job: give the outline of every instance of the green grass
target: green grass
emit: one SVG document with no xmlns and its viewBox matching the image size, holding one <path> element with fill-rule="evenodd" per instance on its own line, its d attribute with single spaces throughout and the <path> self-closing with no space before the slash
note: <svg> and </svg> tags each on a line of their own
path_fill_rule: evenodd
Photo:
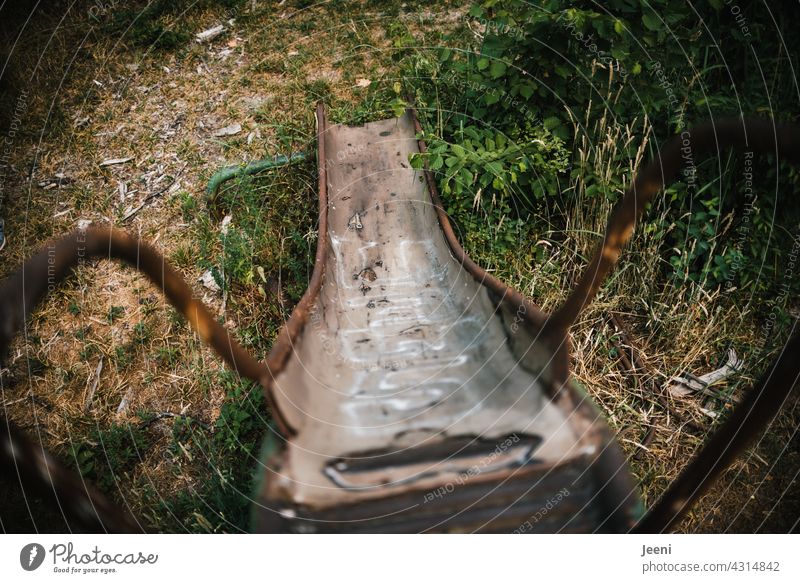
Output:
<svg viewBox="0 0 800 583">
<path fill-rule="evenodd" d="M 141 428 L 133 424 L 118 425 L 114 424 L 105 429 L 94 428 L 87 438 L 73 445 L 72 456 L 75 465 L 83 477 L 90 479 L 102 490 L 109 492 L 116 492 L 122 479 L 141 461 L 148 446 L 148 437 Z"/>
<path fill-rule="evenodd" d="M 269 420 L 264 411 L 263 394 L 260 387 L 241 382 L 233 373 L 223 373 L 212 381 L 226 387 L 227 399 L 213 428 L 202 427 L 190 419 L 178 418 L 173 422 L 169 448 L 176 467 L 174 472 L 179 473 L 183 464 L 196 464 L 204 469 L 205 474 L 199 486 L 181 492 L 167 499 L 148 484 L 143 484 L 144 499 L 153 523 L 165 531 L 217 532 L 249 530 L 250 501 L 256 482 L 255 469 L 259 447 Z"/>
</svg>

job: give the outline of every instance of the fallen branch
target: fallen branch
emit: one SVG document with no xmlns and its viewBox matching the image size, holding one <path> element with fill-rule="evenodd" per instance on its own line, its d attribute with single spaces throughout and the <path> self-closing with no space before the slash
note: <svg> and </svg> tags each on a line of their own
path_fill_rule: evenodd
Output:
<svg viewBox="0 0 800 583">
<path fill-rule="evenodd" d="M 146 206 L 153 200 L 173 188 L 178 182 L 178 180 L 186 166 L 186 163 L 183 168 L 178 173 L 170 184 L 163 188 L 146 196 L 138 207 L 129 211 L 122 219 L 121 222 L 125 223 L 126 222 Z"/>
<path fill-rule="evenodd" d="M 87 385 L 88 389 L 84 404 L 84 412 L 88 412 L 91 407 L 94 396 L 98 386 L 104 363 L 104 357 L 101 356 L 95 370 L 93 375 L 87 379 Z"/>
<path fill-rule="evenodd" d="M 160 412 L 152 417 L 143 421 L 140 425 L 141 430 L 148 427 L 158 420 L 170 418 L 178 418 L 197 425 L 207 431 L 211 431 L 211 428 L 205 423 L 187 415 L 170 412 Z"/>
</svg>

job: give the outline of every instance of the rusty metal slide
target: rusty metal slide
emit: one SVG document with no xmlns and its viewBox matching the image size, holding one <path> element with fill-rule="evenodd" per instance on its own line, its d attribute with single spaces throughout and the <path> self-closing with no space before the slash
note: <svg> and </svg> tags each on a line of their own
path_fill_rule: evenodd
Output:
<svg viewBox="0 0 800 583">
<path fill-rule="evenodd" d="M 408 154 L 424 150 L 413 113 L 357 127 L 328 126 L 323 106 L 318 107 L 319 235 L 314 270 L 307 291 L 281 332 L 266 363 L 256 361 L 228 334 L 154 248 L 113 228 L 93 228 L 56 239 L 0 283 L 0 359 L 39 301 L 85 259 L 119 259 L 143 271 L 233 370 L 263 385 L 277 429 L 266 437 L 259 475 L 263 475 L 253 508 L 255 530 L 271 532 L 395 532 L 474 531 L 551 532 L 659 532 L 671 528 L 712 482 L 770 421 L 800 379 L 800 334 L 794 333 L 775 362 L 662 497 L 641 520 L 639 496 L 626 463 L 605 421 L 569 376 L 569 329 L 616 262 L 646 204 L 681 171 L 681 150 L 688 140 L 696 156 L 731 147 L 775 154 L 794 163 L 800 162 L 800 130 L 766 120 L 726 120 L 699 126 L 669 140 L 637 177 L 613 212 L 604 237 L 577 286 L 560 308 L 549 316 L 476 265 L 462 250 L 442 207 L 431 174 L 409 168 Z M 23 488 L 51 494 L 61 510 L 92 531 L 140 532 L 144 525 L 49 456 L 0 415 L 0 470 L 16 477 Z"/>
<path fill-rule="evenodd" d="M 289 440 L 265 461 L 269 469 L 261 493 L 258 523 L 261 530 L 318 531 L 498 531 L 525 528 L 533 532 L 627 530 L 634 524 L 638 500 L 628 472 L 603 420 L 564 377 L 565 336 L 545 333 L 541 312 L 465 258 L 425 174 L 409 167 L 409 154 L 419 151 L 413 114 L 355 127 L 326 125 L 324 110 L 318 110 L 321 211 L 318 259 L 311 287 L 272 354 L 269 392 Z"/>
</svg>

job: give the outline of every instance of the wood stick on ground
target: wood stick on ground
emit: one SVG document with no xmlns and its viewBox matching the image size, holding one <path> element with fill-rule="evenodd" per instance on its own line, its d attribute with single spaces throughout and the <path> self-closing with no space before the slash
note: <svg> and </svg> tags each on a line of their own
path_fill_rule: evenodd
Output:
<svg viewBox="0 0 800 583">
<path fill-rule="evenodd" d="M 696 431 L 705 433 L 705 429 L 693 421 L 686 419 L 672 407 L 669 401 L 656 387 L 655 379 L 657 376 L 652 369 L 640 356 L 641 351 L 632 341 L 627 327 L 622 320 L 620 315 L 609 312 L 610 319 L 626 346 L 630 349 L 631 357 L 629 358 L 617 341 L 612 336 L 611 340 L 620 355 L 626 372 L 634 378 L 635 385 L 642 399 L 646 401 L 648 396 L 653 397 L 662 409 L 672 414 L 679 422 Z M 655 432 L 655 426 L 650 425 L 642 440 L 642 444 L 646 447 L 652 442 Z M 644 390 L 639 390 L 638 373 L 645 372 L 650 380 L 646 383 L 648 391 L 646 395 Z M 635 457 L 639 457 L 644 450 L 636 452 Z"/>
</svg>

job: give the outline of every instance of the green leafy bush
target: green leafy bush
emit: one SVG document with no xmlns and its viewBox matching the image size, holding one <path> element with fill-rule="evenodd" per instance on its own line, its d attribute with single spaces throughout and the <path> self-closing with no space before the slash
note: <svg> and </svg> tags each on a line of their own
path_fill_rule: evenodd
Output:
<svg viewBox="0 0 800 583">
<path fill-rule="evenodd" d="M 604 176 L 579 149 L 584 135 L 592 144 L 603 140 L 608 129 L 592 122 L 606 115 L 612 124 L 634 124 L 646 118 L 651 146 L 707 118 L 770 114 L 792 120 L 793 87 L 791 76 L 781 73 L 786 41 L 790 54 L 800 54 L 798 38 L 780 40 L 766 32 L 776 25 L 753 17 L 742 22 L 721 0 L 693 7 L 666 1 L 614 0 L 600 4 L 589 1 L 544 0 L 534 3 L 521 0 L 485 0 L 472 6 L 468 17 L 480 40 L 459 37 L 434 57 L 414 55 L 407 67 L 414 91 L 432 147 L 426 159 L 436 173 L 446 206 L 463 229 L 462 238 L 484 243 L 494 241 L 498 225 L 513 225 L 517 234 L 557 227 L 565 206 L 579 204 L 578 193 L 616 200 L 630 176 Z M 800 221 L 800 205 L 785 205 L 799 185 L 797 173 L 765 160 L 753 182 L 768 186 L 757 193 L 754 212 L 744 216 L 742 209 L 750 201 L 743 181 L 741 156 L 694 161 L 694 182 L 680 181 L 655 205 L 669 212 L 657 212 L 656 234 L 662 242 L 660 268 L 665 280 L 690 281 L 707 287 L 726 286 L 764 293 L 775 288 L 793 238 L 788 228 Z M 632 159 L 642 136 L 633 143 L 620 143 L 615 151 L 604 152 L 608 165 Z M 776 8 L 775 18 L 781 28 L 793 18 L 789 9 Z M 487 264 L 496 259 L 492 248 L 484 259 L 480 245 L 471 250 Z M 516 221 L 537 221 L 537 217 L 548 217 L 537 226 L 519 225 Z M 537 135 L 551 148 L 535 148 Z M 759 43 L 759 63 L 754 60 L 752 46 Z M 725 53 L 710 51 L 709 46 L 724 46 Z M 527 163 L 537 153 L 541 159 Z"/>
<path fill-rule="evenodd" d="M 522 236 L 527 233 L 528 220 L 537 207 L 537 201 L 556 190 L 555 176 L 567 168 L 567 153 L 561 141 L 542 127 L 530 128 L 525 132 L 514 132 L 519 135 L 518 142 L 489 127 L 462 126 L 453 134 L 453 143 L 433 135 L 428 141 L 428 152 L 411 157 L 412 168 L 422 168 L 425 164 L 436 176 L 446 203 L 446 210 L 460 232 L 469 253 L 479 248 L 485 255 L 491 250 L 490 264 L 502 264 L 514 250 Z"/>
</svg>

